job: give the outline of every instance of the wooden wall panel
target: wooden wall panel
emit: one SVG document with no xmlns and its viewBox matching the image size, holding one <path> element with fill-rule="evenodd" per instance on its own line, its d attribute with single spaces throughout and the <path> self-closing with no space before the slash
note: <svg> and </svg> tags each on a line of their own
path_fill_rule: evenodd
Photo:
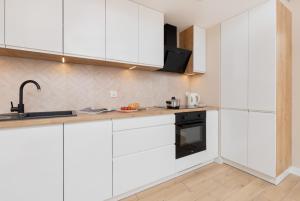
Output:
<svg viewBox="0 0 300 201">
<path fill-rule="evenodd" d="M 279 175 L 289 168 L 292 163 L 292 13 L 278 0 L 277 3 L 277 84 L 276 107 L 276 118 L 277 148 L 277 175 Z"/>
<path fill-rule="evenodd" d="M 180 37 L 179 41 L 180 45 L 179 44 L 180 48 L 181 48 L 193 51 L 194 41 L 194 27 L 192 26 L 187 29 L 181 32 L 180 33 Z M 193 74 L 193 52 L 188 63 L 185 73 L 189 74 Z"/>
</svg>

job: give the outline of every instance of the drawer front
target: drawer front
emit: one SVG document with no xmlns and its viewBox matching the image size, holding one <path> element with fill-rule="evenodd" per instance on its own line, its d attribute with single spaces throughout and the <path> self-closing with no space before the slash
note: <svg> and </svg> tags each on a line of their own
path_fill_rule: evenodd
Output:
<svg viewBox="0 0 300 201">
<path fill-rule="evenodd" d="M 167 125 L 163 126 L 145 128 L 129 130 L 114 132 L 113 137 L 113 153 L 114 157 L 117 157 L 131 154 L 152 149 L 157 148 L 168 145 L 175 145 L 175 125 Z"/>
<path fill-rule="evenodd" d="M 143 117 L 133 118 L 123 119 L 113 120 L 113 131 L 129 130 L 130 129 L 142 128 L 155 126 L 171 124 L 175 124 L 175 115 L 171 114 L 173 115 L 161 115 L 157 116 Z"/>
<path fill-rule="evenodd" d="M 114 196 L 120 195 L 122 194 L 151 183 L 163 178 L 171 175 L 175 173 L 175 146 L 171 145 L 153 150 L 118 158 L 113 161 L 113 191 Z"/>
</svg>

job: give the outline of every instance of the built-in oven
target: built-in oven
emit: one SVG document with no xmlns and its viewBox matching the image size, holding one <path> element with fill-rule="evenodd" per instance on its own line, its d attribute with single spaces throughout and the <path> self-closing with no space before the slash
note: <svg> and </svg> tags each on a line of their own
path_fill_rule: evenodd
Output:
<svg viewBox="0 0 300 201">
<path fill-rule="evenodd" d="M 177 159 L 190 155 L 206 150 L 206 111 L 202 111 L 200 112 L 195 112 L 177 113 L 176 116 L 176 159 Z"/>
</svg>

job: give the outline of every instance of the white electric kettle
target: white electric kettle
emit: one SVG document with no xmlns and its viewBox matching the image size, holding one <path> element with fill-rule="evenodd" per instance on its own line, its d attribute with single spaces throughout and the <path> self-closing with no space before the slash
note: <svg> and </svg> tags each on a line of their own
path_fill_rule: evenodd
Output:
<svg viewBox="0 0 300 201">
<path fill-rule="evenodd" d="M 200 95 L 196 93 L 186 93 L 187 101 L 187 106 L 190 107 L 195 107 L 199 106 L 200 102 Z"/>
</svg>

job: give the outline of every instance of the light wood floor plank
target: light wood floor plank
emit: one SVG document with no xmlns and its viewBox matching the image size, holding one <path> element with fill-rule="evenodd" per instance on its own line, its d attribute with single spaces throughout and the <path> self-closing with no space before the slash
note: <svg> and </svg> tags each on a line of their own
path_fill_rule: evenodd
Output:
<svg viewBox="0 0 300 201">
<path fill-rule="evenodd" d="M 300 201 L 300 177 L 293 175 L 289 175 L 280 185 L 276 186 L 255 177 L 230 166 L 213 163 L 204 167 L 203 167 L 181 176 L 174 179 L 151 188 L 123 200 L 124 201 Z"/>
</svg>

